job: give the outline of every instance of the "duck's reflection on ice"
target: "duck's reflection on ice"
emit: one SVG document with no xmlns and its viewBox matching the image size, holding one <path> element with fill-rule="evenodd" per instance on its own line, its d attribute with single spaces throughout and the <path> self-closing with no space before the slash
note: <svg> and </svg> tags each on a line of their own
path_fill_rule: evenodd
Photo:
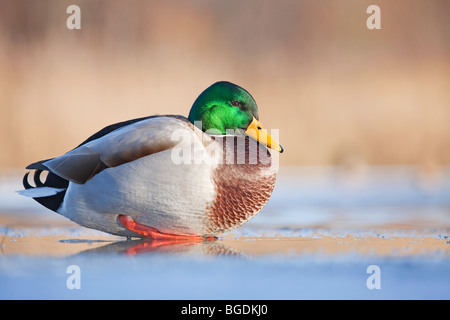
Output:
<svg viewBox="0 0 450 320">
<path fill-rule="evenodd" d="M 138 239 L 140 240 L 128 240 L 115 242 L 96 248 L 83 251 L 79 253 L 80 255 L 93 254 L 122 254 L 128 256 L 134 256 L 143 254 L 156 253 L 192 254 L 208 255 L 215 256 L 242 256 L 241 252 L 235 249 L 226 246 L 216 239 L 206 239 L 203 241 L 173 240 Z"/>
</svg>

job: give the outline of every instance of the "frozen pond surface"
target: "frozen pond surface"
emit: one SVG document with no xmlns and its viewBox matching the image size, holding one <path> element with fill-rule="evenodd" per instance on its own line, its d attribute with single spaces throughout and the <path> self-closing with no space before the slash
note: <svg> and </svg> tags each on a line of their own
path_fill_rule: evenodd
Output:
<svg viewBox="0 0 450 320">
<path fill-rule="evenodd" d="M 252 220 L 239 229 L 225 234 L 218 241 L 199 243 L 174 243 L 128 240 L 80 227 L 35 203 L 14 193 L 20 186 L 21 177 L 14 172 L 0 179 L 0 298 L 5 299 L 298 299 L 450 299 L 450 170 L 443 170 L 424 173 L 413 168 L 403 167 L 386 168 L 378 167 L 349 171 L 332 168 L 308 168 L 282 169 L 273 195 L 267 206 Z M 374 274 L 366 272 L 370 265 L 378 265 L 380 289 L 368 289 L 367 280 Z M 70 266 L 78 266 L 81 289 L 68 289 L 67 280 L 73 280 Z"/>
</svg>

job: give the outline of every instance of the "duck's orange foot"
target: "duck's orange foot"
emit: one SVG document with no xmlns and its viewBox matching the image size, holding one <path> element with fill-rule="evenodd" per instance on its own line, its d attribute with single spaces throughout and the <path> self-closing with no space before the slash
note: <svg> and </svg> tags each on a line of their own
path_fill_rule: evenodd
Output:
<svg viewBox="0 0 450 320">
<path fill-rule="evenodd" d="M 194 242 L 201 242 L 207 240 L 214 240 L 217 239 L 213 236 L 208 237 L 198 236 L 177 235 L 171 234 L 161 233 L 156 229 L 139 223 L 132 220 L 129 216 L 123 215 L 119 215 L 119 220 L 122 225 L 129 230 L 138 234 L 146 238 L 149 238 L 157 240 L 187 241 Z"/>
</svg>

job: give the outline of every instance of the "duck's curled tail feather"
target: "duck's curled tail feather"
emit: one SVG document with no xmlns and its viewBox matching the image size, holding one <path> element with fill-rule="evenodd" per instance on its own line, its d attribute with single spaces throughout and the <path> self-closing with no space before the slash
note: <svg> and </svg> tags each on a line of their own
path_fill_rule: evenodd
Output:
<svg viewBox="0 0 450 320">
<path fill-rule="evenodd" d="M 31 197 L 39 203 L 47 208 L 56 212 L 63 201 L 67 187 L 68 187 L 69 181 L 53 173 L 46 168 L 44 164 L 47 160 L 43 160 L 27 166 L 27 169 L 34 169 L 25 174 L 23 180 L 23 185 L 25 189 L 17 192 L 24 196 Z M 47 173 L 47 177 L 42 177 L 43 172 Z M 34 181 L 34 186 L 30 184 L 30 180 Z M 29 176 L 31 172 L 32 176 Z"/>
</svg>

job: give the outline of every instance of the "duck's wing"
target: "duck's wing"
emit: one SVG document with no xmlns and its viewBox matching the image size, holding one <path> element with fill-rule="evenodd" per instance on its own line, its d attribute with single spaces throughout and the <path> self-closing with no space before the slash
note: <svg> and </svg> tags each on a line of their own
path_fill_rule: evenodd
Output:
<svg viewBox="0 0 450 320">
<path fill-rule="evenodd" d="M 104 128 L 92 135 L 76 147 L 75 149 L 87 143 L 100 138 L 116 130 L 121 128 L 135 123 L 141 121 L 146 120 L 152 118 L 159 117 L 157 116 L 148 116 L 150 117 L 145 117 L 133 119 L 113 124 L 110 125 Z M 48 168 L 42 164 L 54 158 L 49 159 L 41 160 L 33 163 L 27 166 L 26 169 L 44 170 L 48 170 Z M 172 117 L 177 117 L 175 116 L 169 116 Z"/>
<path fill-rule="evenodd" d="M 121 164 L 158 151 L 169 148 L 174 144 L 170 140 L 171 132 L 164 131 L 173 129 L 189 130 L 194 127 L 185 117 L 173 115 L 163 115 L 134 119 L 110 125 L 95 133 L 74 149 L 60 157 L 38 161 L 25 168 L 34 170 L 25 174 L 23 180 L 24 189 L 17 192 L 24 196 L 31 197 L 42 205 L 54 211 L 58 209 L 62 203 L 70 181 L 77 183 L 84 183 L 104 169 Z M 42 176 L 45 171 L 47 176 Z M 166 134 L 165 139 L 162 132 Z"/>
<path fill-rule="evenodd" d="M 54 211 L 58 209 L 64 198 L 69 182 L 70 181 L 50 171 L 49 168 L 43 164 L 53 159 L 42 160 L 31 164 L 26 167 L 26 169 L 34 170 L 24 175 L 23 182 L 24 190 L 17 191 L 20 194 L 32 198 L 44 206 Z M 93 135 L 80 144 L 77 148 L 87 143 L 100 138 L 118 129 L 156 116 L 133 119 L 110 125 L 104 128 Z M 44 171 L 48 174 L 43 182 L 41 176 Z M 34 186 L 30 184 L 29 179 L 33 180 Z"/>
<path fill-rule="evenodd" d="M 166 116 L 158 116 L 143 119 L 122 125 L 118 124 L 103 129 L 76 148 L 59 157 L 36 163 L 30 168 L 39 169 L 47 168 L 47 169 L 60 177 L 79 184 L 83 184 L 95 175 L 105 169 L 110 167 L 114 167 L 156 153 L 172 148 L 179 142 L 176 140 L 172 139 L 172 133 L 176 130 L 183 130 L 192 132 L 193 125 L 187 119 L 182 117 Z"/>
</svg>

